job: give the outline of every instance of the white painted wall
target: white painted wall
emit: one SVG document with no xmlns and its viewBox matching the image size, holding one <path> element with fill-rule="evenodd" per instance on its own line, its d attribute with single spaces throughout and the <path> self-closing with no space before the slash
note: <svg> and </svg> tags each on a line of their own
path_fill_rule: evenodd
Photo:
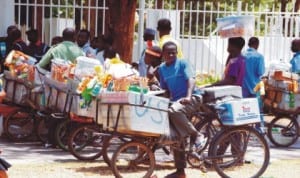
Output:
<svg viewBox="0 0 300 178">
<path fill-rule="evenodd" d="M 1 13 L 0 31 L 0 36 L 6 36 L 6 30 L 8 26 L 15 24 L 14 19 L 14 1 L 12 0 L 2 0 L 0 1 Z"/>
</svg>

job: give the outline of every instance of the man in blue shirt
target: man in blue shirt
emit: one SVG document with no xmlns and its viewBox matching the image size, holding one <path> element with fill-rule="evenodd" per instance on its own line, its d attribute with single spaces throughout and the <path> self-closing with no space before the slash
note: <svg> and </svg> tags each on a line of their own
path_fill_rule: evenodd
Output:
<svg viewBox="0 0 300 178">
<path fill-rule="evenodd" d="M 191 67 L 186 60 L 179 60 L 177 57 L 177 45 L 173 42 L 169 41 L 164 44 L 162 48 L 162 54 L 164 62 L 160 65 L 159 69 L 159 73 L 160 81 L 161 88 L 166 90 L 170 100 L 174 102 L 169 109 L 169 113 L 170 124 L 171 128 L 175 130 L 180 140 L 184 141 L 184 137 L 191 136 L 191 142 L 195 143 L 196 150 L 202 147 L 205 142 L 204 136 L 198 132 L 190 121 L 191 118 L 196 111 L 200 108 L 199 105 L 201 105 L 201 98 L 197 98 L 192 96 L 195 84 L 194 74 Z M 181 150 L 174 149 L 174 156 L 175 166 L 177 170 L 173 173 L 166 176 L 166 178 L 185 178 L 186 176 L 184 170 L 186 166 L 186 162 L 184 150 L 184 144 L 181 144 Z"/>
<path fill-rule="evenodd" d="M 294 55 L 290 62 L 291 66 L 291 72 L 296 73 L 300 75 L 300 39 L 296 39 L 292 41 L 291 50 L 294 54 Z"/>
<path fill-rule="evenodd" d="M 243 82 L 243 97 L 256 97 L 256 93 L 253 90 L 255 86 L 259 83 L 260 79 L 260 77 L 264 74 L 265 70 L 264 58 L 262 54 L 258 53 L 257 50 L 259 46 L 259 39 L 256 37 L 251 37 L 248 42 L 249 47 L 244 55 L 245 57 L 245 74 Z"/>
</svg>

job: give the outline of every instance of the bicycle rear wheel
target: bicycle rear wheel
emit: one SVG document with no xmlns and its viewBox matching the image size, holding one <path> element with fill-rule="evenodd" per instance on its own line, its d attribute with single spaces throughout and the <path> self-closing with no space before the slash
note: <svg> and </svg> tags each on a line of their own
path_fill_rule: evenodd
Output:
<svg viewBox="0 0 300 178">
<path fill-rule="evenodd" d="M 81 160 L 89 161 L 94 160 L 98 158 L 102 155 L 103 145 L 103 140 L 105 136 L 101 133 L 101 129 L 98 126 L 90 124 L 91 125 L 84 125 L 80 126 L 72 131 L 69 138 L 68 145 L 68 146 L 70 153 L 78 159 Z"/>
<path fill-rule="evenodd" d="M 155 166 L 155 159 L 154 154 L 149 147 L 148 148 L 145 144 L 138 142 L 127 142 L 119 147 L 118 149 L 113 155 L 111 163 L 111 167 L 114 174 L 116 178 L 129 177 L 130 173 L 134 173 L 135 177 L 138 177 L 149 178 L 152 174 L 154 170 Z"/>
<path fill-rule="evenodd" d="M 35 125 L 35 118 L 34 120 L 35 115 L 27 110 L 23 109 L 20 109 L 11 114 L 5 119 L 4 124 L 4 130 L 8 137 L 9 138 L 14 141 L 21 141 L 28 138 L 29 137 L 34 133 Z"/>
<path fill-rule="evenodd" d="M 299 134 L 299 126 L 297 120 L 297 118 L 295 118 L 287 116 L 278 116 L 280 117 L 275 117 L 268 126 L 268 128 L 267 133 L 270 140 L 275 146 L 282 147 L 287 147 L 293 144 L 297 141 Z"/>
<path fill-rule="evenodd" d="M 233 178 L 238 177 L 258 177 L 263 174 L 267 167 L 269 163 L 270 156 L 268 144 L 262 135 L 258 131 L 251 127 L 245 126 L 239 127 L 232 127 L 224 130 L 219 133 L 211 143 L 211 146 L 209 152 L 209 157 L 211 157 L 213 165 L 215 169 L 220 176 L 225 178 L 229 177 Z"/>
</svg>

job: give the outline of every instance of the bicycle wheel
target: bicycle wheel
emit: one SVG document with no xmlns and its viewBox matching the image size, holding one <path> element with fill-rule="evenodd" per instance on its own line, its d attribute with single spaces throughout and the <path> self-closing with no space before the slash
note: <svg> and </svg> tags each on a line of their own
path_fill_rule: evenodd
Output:
<svg viewBox="0 0 300 178">
<path fill-rule="evenodd" d="M 58 124 L 55 129 L 54 136 L 55 142 L 59 147 L 60 148 L 65 151 L 69 151 L 68 144 L 68 142 L 69 136 L 72 130 L 73 129 L 75 128 L 77 124 L 68 119 L 67 119 L 58 123 Z"/>
<path fill-rule="evenodd" d="M 211 144 L 211 148 L 209 152 L 209 157 L 211 157 L 213 165 L 218 174 L 222 177 L 231 177 L 231 178 L 244 176 L 242 177 L 258 177 L 263 174 L 267 167 L 269 163 L 270 156 L 268 144 L 262 135 L 258 131 L 251 127 L 245 126 L 239 127 L 232 127 L 222 131 L 218 134 Z"/>
<path fill-rule="evenodd" d="M 135 177 L 138 177 L 149 178 L 152 174 L 154 170 L 155 166 L 155 160 L 154 153 L 145 144 L 138 142 L 127 142 L 119 147 L 115 153 L 113 154 L 111 163 L 111 167 L 114 174 L 117 178 L 125 177 L 129 177 L 130 173 L 134 173 Z M 141 172 L 137 174 L 136 175 L 137 172 Z M 126 176 L 123 175 L 126 173 Z"/>
<path fill-rule="evenodd" d="M 81 160 L 89 161 L 94 160 L 98 158 L 102 155 L 103 145 L 103 140 L 105 136 L 103 136 L 99 127 L 95 125 L 89 124 L 91 125 L 84 125 L 80 126 L 72 131 L 69 138 L 68 145 L 68 146 L 70 153 L 78 159 Z"/>
<path fill-rule="evenodd" d="M 5 119 L 4 124 L 4 130 L 8 137 L 9 138 L 14 141 L 20 141 L 26 139 L 32 135 L 34 131 L 35 127 L 34 125 L 35 123 L 35 118 L 34 120 L 35 115 L 33 113 L 29 112 L 24 109 L 20 109 L 15 112 L 11 114 Z"/>
<path fill-rule="evenodd" d="M 38 139 L 43 143 L 47 143 L 48 139 L 49 129 L 46 127 L 45 120 L 41 118 L 42 119 L 38 119 L 40 120 L 38 121 L 36 130 Z"/>
<path fill-rule="evenodd" d="M 204 154 L 202 153 L 207 153 L 207 148 L 210 143 L 212 139 L 217 133 L 217 132 L 221 130 L 220 124 L 218 120 L 217 119 L 207 118 L 203 120 L 196 124 L 195 128 L 196 128 L 198 132 L 202 133 L 207 139 L 207 141 L 204 146 L 204 147 L 200 149 L 197 153 L 199 155 Z M 193 154 L 188 154 L 187 157 L 187 161 L 189 165 L 193 167 L 198 168 L 201 166 L 202 162 Z M 203 161 L 208 165 L 206 166 L 210 166 L 212 165 L 211 160 L 207 160 L 209 159 Z"/>
<path fill-rule="evenodd" d="M 278 116 L 280 117 L 275 117 L 270 123 L 268 126 L 268 130 L 267 131 L 268 137 L 272 143 L 276 146 L 281 147 L 287 147 L 293 144 L 297 141 L 299 134 L 299 126 L 297 121 L 296 119 L 298 118 L 295 118 L 287 116 Z"/>
<path fill-rule="evenodd" d="M 117 135 L 116 137 L 112 136 L 108 136 L 104 138 L 103 151 L 103 155 L 102 153 L 103 159 L 107 164 L 109 166 L 111 165 L 111 161 L 113 153 L 118 149 L 120 145 L 125 144 L 123 143 L 128 142 L 132 140 L 128 137 L 128 138 L 119 137 Z"/>
</svg>

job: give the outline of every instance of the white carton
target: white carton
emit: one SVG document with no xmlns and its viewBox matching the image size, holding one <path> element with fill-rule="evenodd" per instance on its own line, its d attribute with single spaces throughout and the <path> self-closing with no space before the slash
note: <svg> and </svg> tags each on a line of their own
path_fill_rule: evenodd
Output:
<svg viewBox="0 0 300 178">
<path fill-rule="evenodd" d="M 204 89 L 205 92 L 204 97 L 204 101 L 207 102 L 213 101 L 218 98 L 226 96 L 232 96 L 238 98 L 242 98 L 242 90 L 240 86 L 230 85 L 224 85 L 226 86 L 221 86 L 209 87 Z"/>
<path fill-rule="evenodd" d="M 260 112 L 258 102 L 259 101 L 255 98 L 245 98 L 243 99 L 237 99 L 229 101 L 224 102 L 224 103 L 220 105 L 225 108 L 226 108 L 226 110 L 220 114 L 221 119 L 223 124 L 226 125 L 241 125 L 260 122 Z"/>
<path fill-rule="evenodd" d="M 99 60 L 87 57 L 81 56 L 79 57 L 77 57 L 76 60 L 77 62 L 75 70 L 75 77 L 79 78 L 80 80 L 82 77 L 89 76 L 90 76 L 95 72 L 94 69 L 95 66 L 101 66 L 101 64 Z"/>
<path fill-rule="evenodd" d="M 168 113 L 169 99 L 164 98 L 151 95 L 143 95 L 139 93 L 128 92 L 127 99 L 127 104 L 122 98 L 123 104 L 116 104 L 112 103 L 108 104 L 99 103 L 99 116 L 98 123 L 103 124 L 103 126 L 111 128 L 115 126 L 117 122 L 117 117 L 120 113 L 117 130 L 123 130 L 142 132 L 154 134 L 169 134 L 170 130 L 169 125 Z"/>
</svg>

